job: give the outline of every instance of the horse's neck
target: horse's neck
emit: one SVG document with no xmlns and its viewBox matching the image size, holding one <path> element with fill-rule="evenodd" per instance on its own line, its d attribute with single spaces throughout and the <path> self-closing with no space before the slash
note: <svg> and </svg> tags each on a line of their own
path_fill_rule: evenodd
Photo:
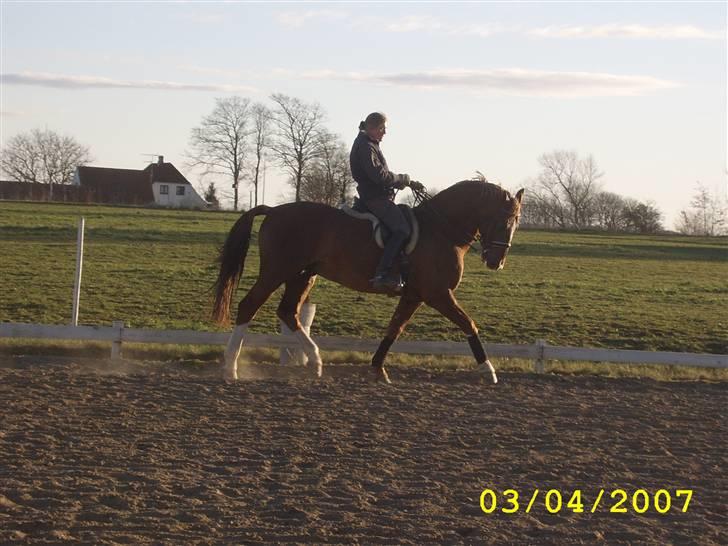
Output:
<svg viewBox="0 0 728 546">
<path fill-rule="evenodd" d="M 482 200 L 482 190 L 476 187 L 469 186 L 457 187 L 453 186 L 435 196 L 429 203 L 435 216 L 442 222 L 446 223 L 450 238 L 459 246 L 470 245 L 478 234 L 478 217 L 477 212 Z"/>
</svg>

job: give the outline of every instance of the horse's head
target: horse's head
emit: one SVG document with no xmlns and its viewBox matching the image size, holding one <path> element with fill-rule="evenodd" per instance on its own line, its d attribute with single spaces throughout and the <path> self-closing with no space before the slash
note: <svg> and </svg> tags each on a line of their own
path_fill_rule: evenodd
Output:
<svg viewBox="0 0 728 546">
<path fill-rule="evenodd" d="M 504 267 L 507 255 L 515 232 L 519 224 L 521 205 L 524 189 L 520 189 L 513 198 L 507 193 L 504 201 L 499 202 L 484 220 L 484 224 L 480 227 L 482 250 L 481 258 L 489 269 L 499 270 Z"/>
</svg>

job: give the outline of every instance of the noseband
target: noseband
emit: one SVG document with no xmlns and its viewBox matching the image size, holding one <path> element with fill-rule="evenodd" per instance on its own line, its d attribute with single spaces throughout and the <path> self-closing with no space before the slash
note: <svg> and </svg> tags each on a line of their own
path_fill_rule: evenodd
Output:
<svg viewBox="0 0 728 546">
<path fill-rule="evenodd" d="M 507 249 L 511 247 L 511 243 L 500 241 L 491 241 L 489 245 L 487 246 L 494 246 Z"/>
</svg>

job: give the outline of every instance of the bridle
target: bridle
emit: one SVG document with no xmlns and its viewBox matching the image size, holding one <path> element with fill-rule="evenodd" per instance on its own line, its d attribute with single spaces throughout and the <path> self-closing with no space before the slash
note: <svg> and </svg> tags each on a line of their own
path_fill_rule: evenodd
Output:
<svg viewBox="0 0 728 546">
<path fill-rule="evenodd" d="M 489 246 L 493 246 L 507 249 L 511 247 L 511 243 L 500 241 L 491 241 Z"/>
</svg>

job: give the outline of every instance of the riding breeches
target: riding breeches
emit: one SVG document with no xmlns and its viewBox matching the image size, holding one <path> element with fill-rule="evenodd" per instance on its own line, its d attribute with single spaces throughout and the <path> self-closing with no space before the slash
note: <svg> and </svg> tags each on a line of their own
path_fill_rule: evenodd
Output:
<svg viewBox="0 0 728 546">
<path fill-rule="evenodd" d="M 397 207 L 395 203 L 387 198 L 376 198 L 364 201 L 366 208 L 378 218 L 390 231 L 395 238 L 405 242 L 411 234 L 410 226 L 401 210 Z"/>
</svg>

